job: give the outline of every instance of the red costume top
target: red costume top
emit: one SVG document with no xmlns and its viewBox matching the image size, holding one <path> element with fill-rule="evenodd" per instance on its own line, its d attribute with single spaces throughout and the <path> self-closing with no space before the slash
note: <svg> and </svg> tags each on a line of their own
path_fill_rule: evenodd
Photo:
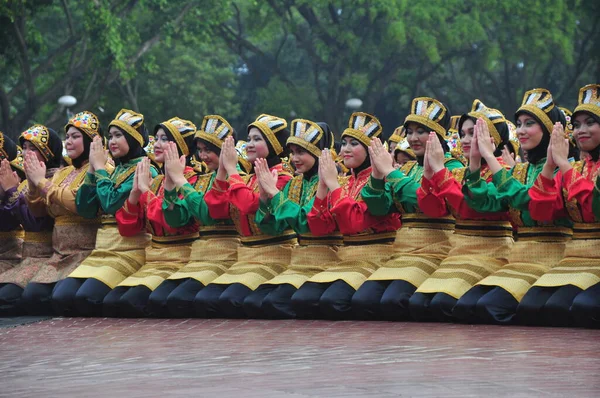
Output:
<svg viewBox="0 0 600 398">
<path fill-rule="evenodd" d="M 529 191 L 530 201 L 529 210 L 533 219 L 539 221 L 550 221 L 568 215 L 574 222 L 593 223 L 598 222 L 593 212 L 593 197 L 596 180 L 600 171 L 600 160 L 594 161 L 588 154 L 585 159 L 574 163 L 573 168 L 564 175 L 559 171 L 553 179 L 549 179 L 540 174 Z"/>
<path fill-rule="evenodd" d="M 344 235 L 354 235 L 365 232 L 378 233 L 395 231 L 401 226 L 399 214 L 393 213 L 383 216 L 373 216 L 368 210 L 366 203 L 362 200 L 361 191 L 368 181 L 371 173 L 371 166 L 356 174 L 352 173 L 342 185 L 341 187 L 331 192 L 323 199 L 315 198 L 312 208 L 307 217 L 309 227 L 313 235 L 326 235 L 338 230 Z"/>
<path fill-rule="evenodd" d="M 149 190 L 141 195 L 137 205 L 131 204 L 128 198 L 115 215 L 119 232 L 123 236 L 133 236 L 145 230 L 155 236 L 160 237 L 179 236 L 183 237 L 188 235 L 194 239 L 197 237 L 199 229 L 199 223 L 194 219 L 188 224 L 179 228 L 170 227 L 165 220 L 162 206 L 164 195 L 164 175 L 160 175 L 155 177 Z M 195 171 L 190 167 L 185 167 L 184 174 L 188 182 L 193 185 L 196 181 L 198 177 Z"/>
<path fill-rule="evenodd" d="M 238 232 L 242 237 L 246 237 L 256 235 L 264 235 L 260 230 L 254 221 L 255 214 L 259 207 L 260 202 L 258 190 L 258 184 L 256 174 L 246 176 L 234 175 L 229 177 L 228 181 L 215 180 L 211 188 L 204 197 L 211 217 L 217 219 L 224 219 L 231 218 L 235 225 Z M 283 169 L 282 163 L 271 168 L 271 170 L 277 170 L 278 176 L 276 187 L 281 191 L 292 177 L 292 175 Z"/>
<path fill-rule="evenodd" d="M 476 220 L 499 221 L 508 220 L 508 212 L 486 213 L 478 212 L 469 207 L 464 198 L 463 187 L 465 175 L 468 173 L 468 168 L 459 168 L 452 171 L 444 168 L 432 176 L 431 180 L 427 179 L 423 176 L 421 187 L 417 191 L 418 207 L 427 215 L 431 217 L 442 217 L 451 214 L 458 220 Z M 481 166 L 480 176 L 487 182 L 491 183 L 493 175 L 487 164 Z M 501 158 L 497 158 L 500 163 L 504 168 L 509 169 L 510 167 L 504 163 Z"/>
</svg>

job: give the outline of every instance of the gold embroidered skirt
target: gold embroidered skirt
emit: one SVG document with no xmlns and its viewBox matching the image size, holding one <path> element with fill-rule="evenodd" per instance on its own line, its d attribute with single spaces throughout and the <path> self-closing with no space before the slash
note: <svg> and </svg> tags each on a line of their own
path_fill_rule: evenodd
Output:
<svg viewBox="0 0 600 398">
<path fill-rule="evenodd" d="M 0 232 L 0 274 L 18 265 L 22 258 L 24 232 L 21 228 L 17 230 L 4 232 Z"/>
<path fill-rule="evenodd" d="M 240 243 L 239 238 L 228 236 L 216 236 L 208 238 L 201 238 L 192 243 L 189 262 L 182 268 L 168 277 L 169 280 L 175 280 L 191 278 L 196 280 L 205 286 L 224 273 L 236 262 L 238 250 Z"/>
<path fill-rule="evenodd" d="M 545 273 L 558 263 L 563 258 L 566 242 L 570 239 L 571 230 L 567 228 L 539 228 L 520 228 L 508 259 L 508 263 L 492 274 L 480 281 L 475 285 L 497 286 L 506 290 L 519 302 L 531 286 Z"/>
<path fill-rule="evenodd" d="M 369 277 L 369 280 L 405 280 L 418 288 L 438 267 L 447 256 L 451 249 L 450 237 L 452 236 L 454 228 L 454 219 L 450 217 L 435 219 L 428 219 L 420 215 L 404 214 L 403 219 L 403 227 L 397 231 L 391 258 Z"/>
<path fill-rule="evenodd" d="M 574 285 L 584 290 L 600 282 L 600 224 L 575 224 L 573 227 L 573 239 L 566 244 L 564 257 L 558 264 L 543 275 L 534 283 L 534 286 L 549 287 L 556 287 L 568 285 Z"/>
<path fill-rule="evenodd" d="M 452 248 L 445 259 L 441 262 L 437 270 L 420 285 L 416 291 L 422 293 L 444 293 L 458 299 L 478 282 L 490 275 L 508 262 L 508 258 L 513 244 L 512 227 L 510 223 L 501 221 L 465 220 L 457 220 L 455 232 L 449 237 Z"/>
<path fill-rule="evenodd" d="M 0 275 L 0 283 L 12 283 L 24 288 L 38 272 L 43 264 L 53 255 L 52 242 L 52 234 L 50 231 L 44 232 L 30 232 L 26 231 L 24 237 L 22 255 L 22 261 L 14 267 L 6 271 Z"/>
<path fill-rule="evenodd" d="M 126 278 L 140 269 L 145 262 L 145 249 L 149 244 L 151 236 L 145 232 L 132 237 L 124 237 L 120 235 L 115 224 L 105 224 L 97 232 L 96 243 L 96 247 L 92 252 L 69 276 L 73 278 L 93 278 L 102 282 L 111 288 L 115 287 Z"/>
<path fill-rule="evenodd" d="M 184 267 L 189 260 L 191 251 L 192 242 L 188 241 L 199 235 L 195 234 L 193 237 L 177 237 L 188 243 L 180 243 L 173 241 L 167 244 L 162 244 L 155 241 L 158 237 L 154 237 L 150 246 L 145 249 L 146 260 L 144 265 L 132 275 L 123 280 L 118 286 L 127 286 L 131 287 L 140 285 L 144 285 L 153 291 L 168 277 Z"/>
<path fill-rule="evenodd" d="M 262 283 L 273 278 L 287 269 L 290 263 L 292 248 L 295 243 L 295 238 L 293 243 L 283 244 L 255 245 L 251 246 L 243 245 L 238 248 L 237 256 L 237 260 L 226 272 L 214 279 L 211 283 L 216 284 L 228 284 L 240 283 L 254 290 Z"/>
<path fill-rule="evenodd" d="M 53 283 L 65 278 L 75 270 L 91 253 L 95 246 L 97 232 L 100 225 L 100 220 L 87 220 L 80 217 L 70 216 L 63 216 L 55 218 L 55 224 L 52 236 L 53 254 L 42 266 L 30 282 L 47 283 Z"/>
<path fill-rule="evenodd" d="M 269 285 L 290 284 L 298 289 L 304 283 L 319 273 L 325 271 L 327 268 L 339 263 L 341 259 L 338 254 L 339 246 L 319 244 L 312 244 L 308 245 L 298 245 L 294 247 L 291 253 L 290 265 L 289 268 L 279 275 L 263 283 Z"/>
<path fill-rule="evenodd" d="M 390 233 L 370 234 L 362 234 L 351 236 L 344 236 L 344 246 L 339 247 L 337 253 L 338 261 L 324 264 L 325 270 L 311 277 L 308 281 L 319 283 L 329 283 L 341 280 L 347 283 L 356 290 L 366 281 L 368 277 L 386 262 L 390 258 L 392 250 L 395 231 Z"/>
</svg>

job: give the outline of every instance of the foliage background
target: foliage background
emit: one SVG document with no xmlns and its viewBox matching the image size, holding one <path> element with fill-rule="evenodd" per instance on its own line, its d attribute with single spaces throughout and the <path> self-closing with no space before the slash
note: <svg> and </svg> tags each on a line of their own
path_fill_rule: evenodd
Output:
<svg viewBox="0 0 600 398">
<path fill-rule="evenodd" d="M 59 97 L 66 94 L 76 96 L 78 103 L 71 111 L 89 110 L 97 114 L 105 126 L 123 106 L 145 113 L 148 127 L 175 115 L 192 120 L 200 127 L 203 115 L 216 113 L 225 116 L 239 132 L 260 113 L 271 113 L 290 119 L 299 117 L 328 122 L 339 135 L 352 111 L 344 106 L 349 97 L 363 100 L 362 110 L 376 114 L 384 124 L 384 136 L 391 134 L 407 115 L 411 99 L 417 96 L 434 96 L 447 104 L 453 114 L 466 113 L 475 97 L 503 111 L 511 119 L 526 89 L 542 86 L 551 90 L 560 106 L 575 107 L 579 86 L 600 82 L 600 2 L 593 0 L 285 0 L 245 1 L 189 0 L 0 0 L 0 130 L 14 137 L 33 123 L 42 123 L 61 131 L 66 119 L 65 109 L 56 104 Z"/>
</svg>

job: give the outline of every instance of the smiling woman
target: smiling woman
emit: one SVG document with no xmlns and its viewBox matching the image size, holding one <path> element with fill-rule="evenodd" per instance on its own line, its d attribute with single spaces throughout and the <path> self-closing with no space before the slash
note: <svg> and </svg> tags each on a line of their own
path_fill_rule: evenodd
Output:
<svg viewBox="0 0 600 398">
<path fill-rule="evenodd" d="M 172 177 L 169 182 L 165 178 L 164 173 L 152 179 L 150 175 L 150 158 L 144 158 L 136 167 L 133 186 L 128 198 L 115 215 L 119 232 L 123 237 L 134 237 L 146 232 L 152 235 L 152 243 L 145 249 L 145 262 L 139 269 L 122 281 L 107 294 L 103 301 L 104 314 L 108 316 L 141 317 L 153 314 L 148 306 L 150 296 L 167 277 L 181 269 L 189 261 L 191 246 L 198 236 L 198 223 L 193 219 L 178 228 L 171 228 L 165 221 L 162 208 L 165 193 L 165 189 L 172 189 L 174 185 L 173 179 L 182 179 L 184 184 L 195 184 L 198 176 L 191 166 L 190 148 L 193 148 L 196 127 L 192 122 L 178 118 L 172 118 L 155 126 L 154 133 L 155 137 L 154 152 L 156 161 L 171 170 Z M 180 162 L 180 157 L 185 158 L 185 163 Z"/>
<path fill-rule="evenodd" d="M 463 166 L 459 161 L 451 157 L 445 138 L 450 119 L 449 113 L 445 105 L 436 99 L 427 97 L 414 98 L 411 104 L 410 113 L 406 118 L 404 124 L 409 145 L 416 156 L 416 160 L 407 162 L 398 170 L 394 169 L 391 160 L 381 154 L 377 156 L 372 147 L 371 158 L 374 170 L 371 174 L 369 181 L 362 190 L 361 195 L 370 212 L 375 215 L 401 214 L 402 226 L 396 233 L 391 258 L 374 271 L 352 297 L 353 310 L 357 316 L 363 319 L 383 318 L 395 320 L 409 318 L 408 300 L 417 288 L 438 266 L 450 249 L 449 239 L 454 226 L 454 218 L 450 215 L 438 218 L 433 218 L 423 213 L 417 205 L 417 191 L 421 185 L 425 170 L 424 165 L 425 154 L 432 144 L 440 150 L 441 158 L 438 167 L 451 170 Z"/>
<path fill-rule="evenodd" d="M 82 184 L 77 191 L 75 202 L 77 214 L 89 220 L 96 220 L 101 215 L 102 227 L 97 231 L 95 249 L 75 270 L 54 289 L 52 298 L 55 311 L 62 315 L 100 315 L 102 311 L 102 301 L 108 292 L 143 265 L 145 258 L 144 250 L 151 236 L 142 233 L 134 237 L 121 237 L 118 232 L 114 215 L 124 204 L 133 186 L 133 178 L 137 163 L 146 158 L 144 148 L 148 141 L 148 134 L 144 124 L 144 115 L 123 108 L 109 125 L 109 147 L 116 166 L 113 172 L 100 136 L 95 136 L 90 146 L 89 164 Z M 154 177 L 158 172 L 151 167 L 149 171 Z"/>
<path fill-rule="evenodd" d="M 27 179 L 19 182 L 6 159 L 0 170 L 0 183 L 5 196 L 0 211 L 4 223 L 4 215 L 8 214 L 7 221 L 16 216 L 25 231 L 23 247 L 23 259 L 19 264 L 0 275 L 0 315 L 15 315 L 23 311 L 24 305 L 29 313 L 48 313 L 50 309 L 49 297 L 55 282 L 59 279 L 56 274 L 42 277 L 37 282 L 50 282 L 49 284 L 41 283 L 29 283 L 40 270 L 50 271 L 52 267 L 45 267 L 53 252 L 52 232 L 54 223 L 52 217 L 46 210 L 45 202 L 39 200 L 40 190 L 45 188 L 58 170 L 62 156 L 62 143 L 55 131 L 42 125 L 34 125 L 19 135 L 19 142 L 25 149 L 20 159 L 17 151 L 13 151 L 17 161 L 22 160 Z M 28 285 L 27 296 L 22 296 Z M 37 202 L 37 205 L 30 206 L 30 202 Z M 59 245 L 58 240 L 54 245 Z"/>
<path fill-rule="evenodd" d="M 243 301 L 244 310 L 249 317 L 292 318 L 297 315 L 292 306 L 292 296 L 301 286 L 313 276 L 339 260 L 336 247 L 330 244 L 341 244 L 341 236 L 337 234 L 328 235 L 321 238 L 314 237 L 310 232 L 307 215 L 312 207 L 319 182 L 319 158 L 323 150 L 330 149 L 333 143 L 333 135 L 327 123 L 317 123 L 303 119 L 296 119 L 291 122 L 291 134 L 286 143 L 291 152 L 291 161 L 295 168 L 297 174 L 281 191 L 275 187 L 276 180 L 265 168 L 259 169 L 259 191 L 262 197 L 255 221 L 261 230 L 269 235 L 276 236 L 291 228 L 298 234 L 299 246 L 293 247 L 289 268 L 282 273 L 264 282 Z"/>
<path fill-rule="evenodd" d="M 262 283 L 284 271 L 289 265 L 291 249 L 297 241 L 295 231 L 287 229 L 276 236 L 270 236 L 262 232 L 256 224 L 256 214 L 260 204 L 259 183 L 256 171 L 258 163 L 267 168 L 275 178 L 275 188 L 280 191 L 293 176 L 283 169 L 281 157 L 288 153 L 285 144 L 289 134 L 286 120 L 275 116 L 263 114 L 248 126 L 248 140 L 246 147 L 248 160 L 254 167 L 250 176 L 241 176 L 237 167 L 238 155 L 234 145 L 233 137 L 226 138 L 220 153 L 220 163 L 213 185 L 204 197 L 211 216 L 216 219 L 231 219 L 235 224 L 242 243 L 237 252 L 237 262 L 199 291 L 194 300 L 194 306 L 197 316 L 206 317 L 220 316 L 234 318 L 245 317 L 243 303 L 246 297 Z"/>
<path fill-rule="evenodd" d="M 489 139 L 492 135 L 482 125 L 477 137 L 479 150 L 477 154 L 472 153 L 469 172 L 465 178 L 465 201 L 470 208 L 479 212 L 508 212 L 512 224 L 517 230 L 517 238 L 508 258 L 508 263 L 478 282 L 459 299 L 451 315 L 463 320 L 491 323 L 509 323 L 514 322 L 517 306 L 531 285 L 547 270 L 554 266 L 561 260 L 566 241 L 571 237 L 570 221 L 564 217 L 557 217 L 550 223 L 537 223 L 532 218 L 529 190 L 534 184 L 544 165 L 550 139 L 555 124 L 563 126 L 566 121 L 564 115 L 555 104 L 551 93 L 545 89 L 534 89 L 525 93 L 522 104 L 515 114 L 517 125 L 517 134 L 521 144 L 528 154 L 529 163 L 520 163 L 509 171 L 505 169 L 495 155 L 493 147 Z M 484 159 L 492 175 L 490 184 L 481 174 L 480 164 Z M 554 172 L 554 165 L 547 168 L 551 176 Z"/>
<path fill-rule="evenodd" d="M 587 154 L 581 161 L 571 164 L 568 160 L 569 145 L 560 126 L 556 125 L 552 134 L 549 155 L 544 169 L 529 192 L 532 199 L 530 206 L 532 218 L 545 223 L 552 222 L 562 213 L 567 212 L 573 222 L 573 239 L 566 244 L 564 258 L 555 266 L 545 272 L 533 285 L 525 295 L 519 305 L 517 313 L 521 321 L 528 323 L 567 326 L 575 320 L 578 326 L 600 327 L 600 256 L 597 249 L 600 241 L 599 227 L 600 205 L 596 180 L 600 169 L 600 84 L 591 84 L 580 89 L 579 103 L 572 116 L 575 139 L 579 148 Z M 560 170 L 553 179 L 552 173 L 557 166 Z"/>
</svg>

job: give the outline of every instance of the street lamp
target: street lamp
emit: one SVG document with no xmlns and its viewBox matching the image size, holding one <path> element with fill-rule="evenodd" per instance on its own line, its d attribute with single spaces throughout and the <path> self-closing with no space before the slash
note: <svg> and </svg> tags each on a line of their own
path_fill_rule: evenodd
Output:
<svg viewBox="0 0 600 398">
<path fill-rule="evenodd" d="M 347 108 L 348 108 L 351 110 L 356 110 L 360 108 L 363 104 L 363 102 L 361 99 L 355 98 L 351 98 L 347 100 L 345 104 Z"/>
<path fill-rule="evenodd" d="M 77 100 L 74 96 L 68 95 L 63 95 L 65 96 L 61 96 L 58 100 L 58 104 L 64 107 L 66 107 L 66 110 L 67 122 L 73 115 L 69 108 L 76 105 L 77 104 Z"/>
</svg>

